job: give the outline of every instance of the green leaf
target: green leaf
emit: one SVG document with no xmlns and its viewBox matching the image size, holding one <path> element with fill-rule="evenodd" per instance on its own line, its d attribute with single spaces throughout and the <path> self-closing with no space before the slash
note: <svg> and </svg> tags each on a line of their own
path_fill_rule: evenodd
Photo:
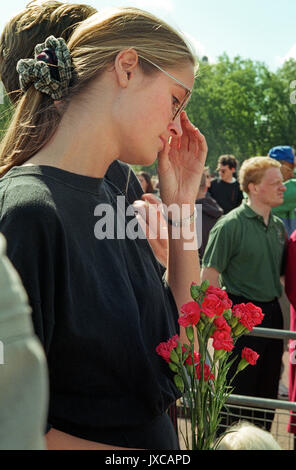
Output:
<svg viewBox="0 0 296 470">
<path fill-rule="evenodd" d="M 194 341 L 194 331 L 192 326 L 190 325 L 186 327 L 185 328 L 186 334 L 189 341 L 192 342 Z"/>
<path fill-rule="evenodd" d="M 169 368 L 174 372 L 178 372 L 178 366 L 175 364 L 171 362 L 169 364 Z"/>
<path fill-rule="evenodd" d="M 174 378 L 175 386 L 176 384 L 177 388 L 181 391 L 182 394 L 184 391 L 184 383 L 182 379 L 179 375 L 175 375 Z"/>
<path fill-rule="evenodd" d="M 178 364 L 179 364 L 180 360 L 179 361 L 179 357 L 178 355 L 174 349 L 172 349 L 170 353 L 170 359 L 173 363 Z"/>
<path fill-rule="evenodd" d="M 210 284 L 208 280 L 204 280 L 201 285 L 201 289 L 204 294 L 208 288 Z"/>
</svg>

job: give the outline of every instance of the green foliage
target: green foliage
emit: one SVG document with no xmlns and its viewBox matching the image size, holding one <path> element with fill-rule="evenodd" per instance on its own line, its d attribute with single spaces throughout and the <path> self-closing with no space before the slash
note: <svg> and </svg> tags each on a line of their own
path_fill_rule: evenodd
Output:
<svg viewBox="0 0 296 470">
<path fill-rule="evenodd" d="M 232 153 L 241 162 L 247 158 L 258 155 L 267 155 L 269 149 L 276 145 L 296 145 L 296 104 L 292 104 L 290 98 L 293 91 L 290 85 L 296 78 L 296 60 L 291 59 L 275 72 L 271 72 L 264 63 L 236 57 L 232 60 L 224 53 L 215 64 L 200 63 L 199 75 L 196 81 L 192 97 L 187 109 L 188 117 L 201 131 L 205 135 L 208 145 L 207 165 L 214 171 L 216 167 L 218 157 L 222 154 Z M 151 174 L 156 173 L 156 163 L 147 169 Z M 137 170 L 148 168 L 138 166 Z M 296 95 L 296 82 L 294 89 Z"/>
<path fill-rule="evenodd" d="M 188 116 L 206 137 L 209 149 L 207 163 L 214 171 L 219 155 L 229 153 L 234 154 L 240 162 L 252 156 L 259 155 L 266 155 L 271 147 L 275 145 L 289 145 L 293 146 L 296 141 L 296 105 L 291 103 L 290 98 L 291 91 L 290 84 L 296 77 L 296 61 L 292 59 L 285 63 L 281 69 L 274 73 L 269 71 L 265 64 L 236 57 L 232 61 L 225 54 L 219 58 L 218 63 L 212 65 L 201 63 L 199 77 L 196 81 L 192 98 L 188 106 Z"/>
</svg>

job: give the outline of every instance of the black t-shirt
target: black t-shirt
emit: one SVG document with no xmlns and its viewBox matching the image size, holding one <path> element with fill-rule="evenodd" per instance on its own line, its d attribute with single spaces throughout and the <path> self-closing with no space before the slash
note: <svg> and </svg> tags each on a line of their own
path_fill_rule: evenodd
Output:
<svg viewBox="0 0 296 470">
<path fill-rule="evenodd" d="M 156 346 L 178 332 L 177 309 L 170 290 L 163 280 L 161 270 L 146 239 L 97 239 L 94 234 L 95 226 L 99 218 L 94 215 L 95 208 L 101 203 L 116 207 L 116 196 L 122 194 L 110 181 L 79 175 L 48 166 L 13 167 L 0 181 L 0 230 L 7 239 L 7 253 L 21 277 L 30 301 L 34 326 L 46 352 L 49 370 L 50 388 L 49 423 L 55 428 L 90 440 L 99 441 L 104 430 L 127 427 L 146 423 L 163 413 L 179 395 L 167 365 L 155 352 Z M 127 223 L 135 220 L 133 216 L 128 216 Z"/>
<path fill-rule="evenodd" d="M 240 191 L 240 186 L 237 179 L 230 183 L 225 182 L 219 178 L 215 178 L 211 183 L 209 190 L 210 194 L 222 208 L 225 215 L 229 212 L 240 205 L 243 199 L 243 194 L 241 190 Z"/>
<path fill-rule="evenodd" d="M 132 169 L 126 164 L 120 161 L 115 160 L 109 167 L 106 173 L 105 178 L 116 186 L 121 193 L 125 195 L 130 205 L 136 200 L 140 200 L 142 195 L 144 194 L 142 187 L 138 179 Z"/>
</svg>

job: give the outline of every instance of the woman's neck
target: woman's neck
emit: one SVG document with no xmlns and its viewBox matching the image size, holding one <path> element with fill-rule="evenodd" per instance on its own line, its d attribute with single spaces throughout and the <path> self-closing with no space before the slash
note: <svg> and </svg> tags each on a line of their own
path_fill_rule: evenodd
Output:
<svg viewBox="0 0 296 470">
<path fill-rule="evenodd" d="M 47 165 L 52 166 L 86 176 L 96 177 L 100 178 L 104 176 L 109 166 L 119 155 L 119 151 L 117 147 L 117 143 L 114 138 L 114 133 L 106 112 L 104 114 L 97 109 L 93 109 L 74 102 L 69 104 L 68 108 L 62 118 L 57 130 L 52 137 L 41 150 L 25 163 L 25 165 Z M 101 109 L 107 109 L 102 106 Z"/>
</svg>

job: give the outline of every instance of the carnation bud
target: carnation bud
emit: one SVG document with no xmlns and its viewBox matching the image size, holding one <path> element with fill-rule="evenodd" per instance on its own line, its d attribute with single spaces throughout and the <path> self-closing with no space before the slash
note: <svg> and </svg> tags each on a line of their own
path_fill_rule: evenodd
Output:
<svg viewBox="0 0 296 470">
<path fill-rule="evenodd" d="M 184 383 L 182 379 L 179 375 L 175 375 L 174 377 L 174 381 L 176 386 L 180 391 L 182 394 L 184 391 Z"/>
<path fill-rule="evenodd" d="M 180 342 L 178 342 L 176 349 L 176 353 L 177 353 L 179 358 L 182 358 L 182 347 Z"/>
<path fill-rule="evenodd" d="M 232 316 L 229 321 L 231 327 L 234 328 L 237 326 L 238 322 L 238 318 L 234 316 Z"/>
<path fill-rule="evenodd" d="M 218 349 L 220 350 L 215 350 L 214 353 L 214 361 L 220 360 L 224 358 L 227 353 L 227 351 L 222 349 Z"/>
<path fill-rule="evenodd" d="M 240 363 L 238 365 L 237 370 L 238 372 L 241 371 L 246 368 L 249 364 L 248 360 L 247 362 L 246 359 L 242 358 L 240 361 Z"/>
<path fill-rule="evenodd" d="M 228 310 L 225 310 L 223 314 L 224 318 L 228 321 L 231 321 L 232 317 L 233 319 L 232 314 L 232 310 L 230 309 L 226 309 Z"/>
<path fill-rule="evenodd" d="M 177 371 L 178 373 L 178 369 L 177 365 L 171 362 L 169 363 L 169 367 L 172 371 L 176 373 Z"/>
<path fill-rule="evenodd" d="M 245 326 L 240 323 L 234 328 L 233 333 L 234 337 L 238 336 L 243 333 L 248 333 L 249 331 Z"/>
<path fill-rule="evenodd" d="M 185 328 L 185 329 L 188 340 L 191 342 L 194 340 L 194 331 L 192 326 L 190 325 Z"/>
<path fill-rule="evenodd" d="M 190 289 L 191 296 L 194 301 L 196 301 L 200 300 L 200 292 L 201 294 L 200 286 L 199 286 L 196 284 L 192 283 Z"/>
<path fill-rule="evenodd" d="M 179 364 L 179 358 L 175 350 L 173 348 L 170 353 L 170 359 L 173 363 L 178 364 Z"/>
</svg>

